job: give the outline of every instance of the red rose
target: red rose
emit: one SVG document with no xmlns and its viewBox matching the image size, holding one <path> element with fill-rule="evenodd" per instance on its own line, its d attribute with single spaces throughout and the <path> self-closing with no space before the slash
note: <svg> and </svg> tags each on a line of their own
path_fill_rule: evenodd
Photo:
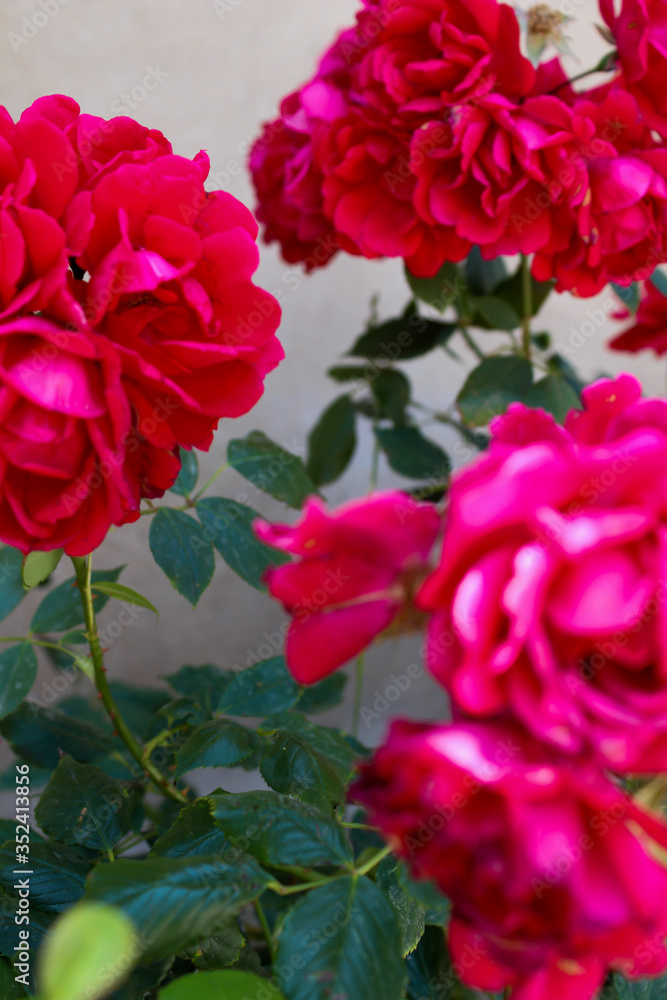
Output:
<svg viewBox="0 0 667 1000">
<path fill-rule="evenodd" d="M 406 859 L 416 877 L 433 879 L 454 904 L 448 940 L 454 964 L 467 984 L 492 993 L 512 985 L 512 1000 L 592 1000 L 610 968 L 632 977 L 661 973 L 667 965 L 663 942 L 667 929 L 667 871 L 652 857 L 652 841 L 667 845 L 667 828 L 658 817 L 646 812 L 596 769 L 583 762 L 568 762 L 534 742 L 520 728 L 500 723 L 458 723 L 443 727 L 394 722 L 387 741 L 363 768 L 351 794 L 368 809 L 370 822 L 380 827 L 393 849 Z"/>
<path fill-rule="evenodd" d="M 138 480 L 126 470 L 127 446 L 132 427 L 130 407 L 121 384 L 120 358 L 106 338 L 67 329 L 37 317 L 22 317 L 0 325 L 0 534 L 3 541 L 25 551 L 63 547 L 70 556 L 85 555 L 101 543 L 111 524 L 118 525 L 137 518 L 140 495 Z"/>
<path fill-rule="evenodd" d="M 616 15 L 614 0 L 600 0 L 600 8 L 604 18 L 615 37 L 625 85 L 637 99 L 643 115 L 650 127 L 667 137 L 667 89 L 665 85 L 665 61 L 667 57 L 667 0 L 623 0 L 620 13 Z"/>
<path fill-rule="evenodd" d="M 297 557 L 296 561 L 269 571 L 267 581 L 271 595 L 282 602 L 288 612 L 294 616 L 287 635 L 286 650 L 287 665 L 300 683 L 315 683 L 360 653 L 404 612 L 406 618 L 415 617 L 413 598 L 416 584 L 426 571 L 426 563 L 439 530 L 440 518 L 433 506 L 419 503 L 399 492 L 378 493 L 328 512 L 320 500 L 313 498 L 306 503 L 302 519 L 294 526 L 256 522 L 255 530 L 263 542 Z"/>
<path fill-rule="evenodd" d="M 275 335 L 281 311 L 274 297 L 251 283 L 258 264 L 257 227 L 250 213 L 235 198 L 222 192 L 206 193 L 204 183 L 208 165 L 168 154 L 145 164 L 124 164 L 101 178 L 92 191 L 81 193 L 72 209 L 94 219 L 87 243 L 76 263 L 91 275 L 89 282 L 76 282 L 87 320 L 116 345 L 122 359 L 125 388 L 146 438 L 158 447 L 173 449 L 176 445 L 208 449 L 220 417 L 235 417 L 247 412 L 262 395 L 264 377 L 284 356 Z"/>
<path fill-rule="evenodd" d="M 636 352 L 647 349 L 651 349 L 659 356 L 667 352 L 667 297 L 649 280 L 644 287 L 635 322 L 631 327 L 610 341 L 609 345 L 613 350 Z"/>
</svg>

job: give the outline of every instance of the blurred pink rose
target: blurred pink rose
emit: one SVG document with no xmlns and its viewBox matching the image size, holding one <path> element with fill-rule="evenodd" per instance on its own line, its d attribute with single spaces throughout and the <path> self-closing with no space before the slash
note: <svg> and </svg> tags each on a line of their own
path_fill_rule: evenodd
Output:
<svg viewBox="0 0 667 1000">
<path fill-rule="evenodd" d="M 426 653 L 430 670 L 450 690 L 459 709 L 477 717 L 511 711 L 537 736 L 575 754 L 590 746 L 604 764 L 616 769 L 655 772 L 667 768 L 667 506 L 667 400 L 640 398 L 641 387 L 634 377 L 623 374 L 613 381 L 603 379 L 583 390 L 584 411 L 571 411 L 563 429 L 546 413 L 516 404 L 491 424 L 494 439 L 485 455 L 453 478 L 441 564 L 424 585 L 417 602 L 433 614 Z"/>
<path fill-rule="evenodd" d="M 396 721 L 387 740 L 363 768 L 350 793 L 367 808 L 370 822 L 380 827 L 393 849 L 406 859 L 416 878 L 433 879 L 454 904 L 448 940 L 452 958 L 467 984 L 492 993 L 512 985 L 512 1000 L 592 1000 L 610 968 L 630 977 L 658 974 L 667 966 L 664 938 L 667 931 L 667 871 L 651 856 L 652 842 L 667 845 L 667 829 L 657 815 L 647 813 L 595 768 L 578 761 L 570 761 L 532 741 L 521 728 L 500 723 L 460 723 L 441 727 Z"/>
</svg>

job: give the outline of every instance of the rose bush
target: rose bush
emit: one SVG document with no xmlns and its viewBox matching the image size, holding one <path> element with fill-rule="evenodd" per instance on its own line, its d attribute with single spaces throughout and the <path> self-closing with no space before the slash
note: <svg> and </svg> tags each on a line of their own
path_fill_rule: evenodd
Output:
<svg viewBox="0 0 667 1000">
<path fill-rule="evenodd" d="M 633 321 L 612 347 L 663 353 L 667 323 L 665 257 L 667 187 L 662 0 L 601 3 L 613 52 L 570 81 L 560 60 L 538 62 L 550 45 L 566 55 L 565 14 L 542 4 L 522 12 L 492 0 L 363 0 L 355 24 L 338 34 L 310 81 L 287 97 L 250 152 L 260 220 L 287 260 L 313 270 L 338 254 L 403 258 L 411 297 L 400 316 L 384 319 L 374 298 L 367 327 L 328 374 L 339 388 L 302 445 L 287 448 L 258 429 L 227 441 L 226 459 L 201 486 L 196 451 L 209 449 L 219 422 L 250 411 L 281 356 L 277 299 L 255 285 L 258 227 L 250 212 L 227 192 L 209 191 L 208 155 L 178 156 L 162 133 L 124 117 L 101 120 L 62 95 L 40 98 L 16 122 L 0 110 L 0 540 L 0 621 L 35 595 L 24 635 L 0 635 L 0 731 L 14 758 L 0 785 L 17 790 L 14 816 L 0 822 L 0 995 L 53 1000 L 208 1000 L 211 996 L 282 1000 L 437 1000 L 484 995 L 503 1000 L 645 1000 L 667 990 L 667 659 L 667 406 L 628 373 L 586 385 L 570 361 L 609 318 Z M 195 607 L 214 579 L 216 551 L 231 571 L 281 604 L 284 614 L 232 670 L 227 635 L 219 638 L 220 661 L 168 672 L 160 689 L 111 682 L 106 652 L 153 602 L 92 561 L 108 530 L 146 517 L 150 552 L 175 589 Z M 576 330 L 552 335 L 534 320 L 553 289 L 589 296 L 613 286 Z M 464 367 L 456 399 L 419 400 L 406 361 Z M 421 634 L 430 690 L 419 662 L 401 665 L 382 647 L 372 694 L 363 680 L 366 647 L 407 634 Z M 331 503 L 358 446 L 371 457 L 367 495 Z M 378 749 L 374 730 L 396 701 L 417 695 L 434 721 L 394 723 Z M 206 496 L 229 470 L 294 514 L 249 506 L 250 491 Z M 340 708 L 350 660 L 355 660 L 352 712 Z M 601 71 L 610 77 L 592 89 L 578 80 Z M 142 631 L 129 652 L 141 670 Z M 62 556 L 70 556 L 75 576 L 60 575 Z"/>
</svg>

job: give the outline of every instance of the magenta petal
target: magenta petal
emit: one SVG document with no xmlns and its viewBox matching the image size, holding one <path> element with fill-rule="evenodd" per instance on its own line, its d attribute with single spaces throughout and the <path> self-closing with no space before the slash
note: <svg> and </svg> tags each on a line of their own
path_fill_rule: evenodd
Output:
<svg viewBox="0 0 667 1000">
<path fill-rule="evenodd" d="M 341 609 L 309 615 L 304 612 L 302 619 L 293 621 L 286 639 L 286 658 L 289 668 L 299 683 L 312 684 L 322 679 L 363 651 L 392 621 L 398 609 L 395 602 L 384 600 L 375 602 L 364 603 Z"/>
</svg>

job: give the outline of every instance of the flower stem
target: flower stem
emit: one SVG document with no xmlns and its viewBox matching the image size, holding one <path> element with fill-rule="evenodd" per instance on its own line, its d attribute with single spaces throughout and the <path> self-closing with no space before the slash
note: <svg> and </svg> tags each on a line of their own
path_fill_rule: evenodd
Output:
<svg viewBox="0 0 667 1000">
<path fill-rule="evenodd" d="M 254 908 L 267 945 L 269 956 L 270 964 L 273 965 L 275 960 L 275 953 L 272 933 L 263 907 L 260 901 L 256 900 L 254 903 Z"/>
<path fill-rule="evenodd" d="M 533 311 L 532 279 L 529 259 L 527 255 L 522 255 L 522 279 L 523 301 L 523 312 L 522 323 L 523 339 L 522 343 L 524 356 L 530 361 L 532 354 L 532 345 L 531 322 Z"/>
<path fill-rule="evenodd" d="M 95 684 L 105 708 L 115 728 L 116 732 L 132 756 L 160 791 L 176 802 L 186 804 L 188 800 L 178 789 L 165 778 L 146 756 L 119 712 L 107 681 L 102 650 L 97 629 L 91 586 L 91 558 L 72 557 L 77 583 L 80 593 L 91 656 L 94 668 Z"/>
<path fill-rule="evenodd" d="M 199 490 L 190 500 L 190 505 L 194 506 L 199 499 L 203 496 L 216 480 L 226 469 L 230 467 L 230 462 L 226 462 L 219 467 Z"/>
<path fill-rule="evenodd" d="M 286 886 L 276 882 L 272 882 L 267 885 L 268 889 L 282 896 L 292 895 L 327 885 L 351 874 L 356 877 L 364 876 L 374 869 L 380 862 L 392 852 L 392 848 L 387 845 L 379 851 L 359 868 L 354 868 L 344 873 L 330 876 L 325 876 L 315 881 Z"/>
<path fill-rule="evenodd" d="M 357 657 L 355 665 L 355 680 L 354 699 L 352 723 L 351 731 L 353 736 L 357 737 L 359 728 L 361 709 L 362 705 L 365 653 L 363 653 Z"/>
<path fill-rule="evenodd" d="M 479 347 L 465 325 L 461 325 L 459 328 L 461 335 L 469 348 L 481 361 L 485 360 L 485 355 Z"/>
</svg>

